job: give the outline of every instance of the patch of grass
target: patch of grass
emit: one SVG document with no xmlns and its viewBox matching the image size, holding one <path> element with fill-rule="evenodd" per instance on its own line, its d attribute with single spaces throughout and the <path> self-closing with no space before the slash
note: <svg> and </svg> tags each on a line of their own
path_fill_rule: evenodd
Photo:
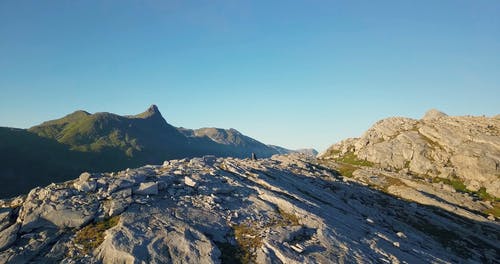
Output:
<svg viewBox="0 0 500 264">
<path fill-rule="evenodd" d="M 392 186 L 406 186 L 406 184 L 402 181 L 400 179 L 389 177 L 385 177 L 385 183 L 386 183 L 383 187 L 382 191 L 386 193 L 389 193 L 388 190 L 389 187 Z"/>
<path fill-rule="evenodd" d="M 260 229 L 255 224 L 251 223 L 243 223 L 238 225 L 233 226 L 233 229 L 236 241 L 238 242 L 239 247 L 237 259 L 239 259 L 241 264 L 253 263 L 255 262 L 256 254 L 255 250 L 262 246 L 262 240 L 260 236 Z"/>
<path fill-rule="evenodd" d="M 493 208 L 485 210 L 484 213 L 493 215 L 494 216 L 498 218 L 500 218 L 500 205 L 499 203 L 495 203 L 494 205 L 493 203 Z"/>
<path fill-rule="evenodd" d="M 348 152 L 346 153 L 340 157 L 335 159 L 338 162 L 354 165 L 359 166 L 365 166 L 372 167 L 373 165 L 373 163 L 369 161 L 360 159 L 353 153 L 355 152 Z"/>
<path fill-rule="evenodd" d="M 352 178 L 353 176 L 353 172 L 358 168 L 354 166 L 349 164 L 341 164 L 341 165 L 337 167 L 338 172 L 343 176 L 346 177 Z"/>
<path fill-rule="evenodd" d="M 83 253 L 89 253 L 100 245 L 104 240 L 104 232 L 109 229 L 117 225 L 120 219 L 119 216 L 115 216 L 100 222 L 90 224 L 78 231 L 75 238 L 75 243 L 79 244 L 83 246 Z"/>
<path fill-rule="evenodd" d="M 291 226 L 298 225 L 300 224 L 297 216 L 291 213 L 287 213 L 287 212 L 280 208 L 278 208 L 278 212 L 281 218 L 282 219 L 277 220 L 277 221 L 274 225 L 286 226 L 291 225 Z"/>
<path fill-rule="evenodd" d="M 500 202 L 500 198 L 493 196 L 486 192 L 486 188 L 484 187 L 482 187 L 476 192 L 480 199 L 484 201 Z"/>
<path fill-rule="evenodd" d="M 257 222 L 246 222 L 232 226 L 235 238 L 238 243 L 239 248 L 222 248 L 227 251 L 227 253 L 231 252 L 236 255 L 231 259 L 234 261 L 226 263 L 240 263 L 244 264 L 255 263 L 256 255 L 256 250 L 262 246 L 262 240 L 261 235 L 263 230 L 273 227 L 280 227 L 300 225 L 298 217 L 292 213 L 288 213 L 279 207 L 277 213 L 277 217 L 273 217 L 269 222 L 263 225 Z"/>
<path fill-rule="evenodd" d="M 436 177 L 432 179 L 433 183 L 437 183 L 441 182 L 448 185 L 452 186 L 456 191 L 464 193 L 473 193 L 473 192 L 467 189 L 464 183 L 464 182 L 459 179 L 455 178 L 449 179 Z"/>
<path fill-rule="evenodd" d="M 456 178 L 448 179 L 435 177 L 432 181 L 435 183 L 437 183 L 441 182 L 448 185 L 451 185 L 456 191 L 464 193 L 468 193 L 473 195 L 477 195 L 477 197 L 483 201 L 500 202 L 500 198 L 494 196 L 486 192 L 486 188 L 485 187 L 481 187 L 478 191 L 472 191 L 466 188 L 465 184 L 461 180 Z"/>
</svg>

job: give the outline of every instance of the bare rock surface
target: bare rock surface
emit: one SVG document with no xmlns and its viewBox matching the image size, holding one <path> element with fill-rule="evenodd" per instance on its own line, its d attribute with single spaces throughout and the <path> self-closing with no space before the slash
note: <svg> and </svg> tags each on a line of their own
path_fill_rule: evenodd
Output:
<svg viewBox="0 0 500 264">
<path fill-rule="evenodd" d="M 421 120 L 398 117 L 387 118 L 377 122 L 359 138 L 348 139 L 334 145 L 320 156 L 324 159 L 335 159 L 352 152 L 357 158 L 374 163 L 377 167 L 398 171 L 405 170 L 411 173 L 425 177 L 446 179 L 462 182 L 468 190 L 475 192 L 483 190 L 493 196 L 500 197 L 500 120 L 494 117 L 474 116 L 449 116 L 437 110 L 429 110 Z"/>
<path fill-rule="evenodd" d="M 358 169 L 351 178 L 340 176 L 335 162 L 317 160 L 310 156 L 295 154 L 256 160 L 211 157 L 167 161 L 161 166 L 149 166 L 112 173 L 96 173 L 85 175 L 74 181 L 35 188 L 25 197 L 1 201 L 0 222 L 5 227 L 0 233 L 0 263 L 253 263 L 495 263 L 500 257 L 500 229 L 498 221 L 478 212 L 488 206 L 461 193 L 457 193 L 434 184 L 415 180 L 408 176 L 396 184 L 389 179 L 402 178 L 396 173 L 374 168 Z M 74 189 L 76 183 L 95 182 L 95 188 L 85 191 Z M 405 119 L 396 122 L 387 134 L 396 134 L 397 128 L 407 126 Z M 418 202 L 412 202 L 410 197 L 423 196 Z M 372 186 L 390 189 L 383 192 Z"/>
</svg>

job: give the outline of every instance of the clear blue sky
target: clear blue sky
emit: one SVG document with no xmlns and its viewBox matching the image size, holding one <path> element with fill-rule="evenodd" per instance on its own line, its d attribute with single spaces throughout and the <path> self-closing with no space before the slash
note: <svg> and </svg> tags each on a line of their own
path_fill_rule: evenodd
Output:
<svg viewBox="0 0 500 264">
<path fill-rule="evenodd" d="M 209 126 L 233 128 L 264 142 L 292 148 L 311 147 L 323 150 L 331 144 L 346 137 L 358 136 L 379 119 L 390 116 L 421 117 L 427 109 L 437 108 L 453 115 L 492 115 L 500 113 L 500 0 L 363 1 L 232 1 L 40 1 L 2 0 L 0 6 L 0 126 L 29 127 L 45 120 L 57 118 L 78 109 L 94 112 L 103 111 L 125 114 L 141 113 L 152 103 L 157 104 L 167 121 L 173 125 L 194 128 Z"/>
</svg>

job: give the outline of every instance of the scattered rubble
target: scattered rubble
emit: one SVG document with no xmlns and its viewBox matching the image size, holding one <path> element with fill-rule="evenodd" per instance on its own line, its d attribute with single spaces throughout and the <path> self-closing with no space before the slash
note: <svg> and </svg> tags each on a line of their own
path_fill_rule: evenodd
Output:
<svg viewBox="0 0 500 264">
<path fill-rule="evenodd" d="M 332 164 L 321 162 L 310 156 L 291 154 L 256 160 L 212 157 L 166 161 L 160 166 L 149 166 L 112 173 L 83 173 L 77 180 L 34 189 L 26 196 L 0 202 L 0 263 L 39 262 L 84 263 L 220 263 L 222 259 L 227 262 L 258 263 L 307 263 L 366 262 L 417 263 L 424 262 L 445 263 L 472 262 L 493 263 L 500 258 L 500 229 L 498 221 L 489 219 L 478 211 L 478 206 L 488 206 L 461 193 L 455 193 L 431 184 L 410 179 L 390 180 L 390 171 L 371 178 L 369 172 L 354 172 L 351 178 L 341 176 Z M 415 193 L 425 194 L 428 200 L 408 201 Z"/>
</svg>

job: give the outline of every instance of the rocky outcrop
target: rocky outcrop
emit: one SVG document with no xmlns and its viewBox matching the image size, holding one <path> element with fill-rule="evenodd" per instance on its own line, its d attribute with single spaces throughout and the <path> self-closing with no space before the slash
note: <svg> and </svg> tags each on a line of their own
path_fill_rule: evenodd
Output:
<svg viewBox="0 0 500 264">
<path fill-rule="evenodd" d="M 160 166 L 149 166 L 112 173 L 84 173 L 76 180 L 34 189 L 26 196 L 10 200 L 0 200 L 0 263 L 54 262 L 71 263 L 225 263 L 243 262 L 274 263 L 400 262 L 413 263 L 423 262 L 446 263 L 477 262 L 492 263 L 500 258 L 500 230 L 498 223 L 475 211 L 489 205 L 473 202 L 470 197 L 431 185 L 416 187 L 428 193 L 427 206 L 392 197 L 365 186 L 364 182 L 340 176 L 336 170 L 309 156 L 294 154 L 256 160 L 207 157 L 166 161 Z M 384 182 L 389 180 L 375 177 L 376 171 L 367 171 L 366 177 L 374 181 Z M 412 197 L 412 190 L 394 187 L 394 191 Z M 468 201 L 455 213 L 455 198 L 459 201 Z M 96 188 L 80 190 L 87 183 L 94 183 Z M 447 192 L 450 197 L 446 204 L 442 199 Z"/>
<path fill-rule="evenodd" d="M 428 177 L 435 177 L 458 180 L 464 183 L 467 188 L 472 191 L 479 191 L 482 187 L 490 194 L 500 198 L 500 119 L 481 116 L 449 116 L 437 110 L 429 110 L 421 120 L 407 118 L 395 117 L 382 120 L 374 125 L 359 138 L 345 140 L 330 147 L 321 157 L 335 159 L 351 152 L 360 159 L 369 161 L 380 167 L 399 171 L 403 170 L 418 175 Z"/>
</svg>

